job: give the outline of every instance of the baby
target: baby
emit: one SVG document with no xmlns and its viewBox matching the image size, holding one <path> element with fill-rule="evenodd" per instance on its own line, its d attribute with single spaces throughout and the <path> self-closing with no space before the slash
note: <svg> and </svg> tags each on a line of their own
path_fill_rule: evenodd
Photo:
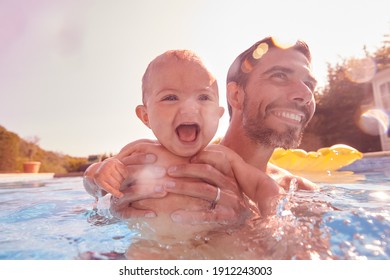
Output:
<svg viewBox="0 0 390 280">
<path fill-rule="evenodd" d="M 205 67 L 198 56 L 187 50 L 178 50 L 167 52 L 159 56 L 150 63 L 143 77 L 143 105 L 137 106 L 136 113 L 139 119 L 152 130 L 158 141 L 149 151 L 157 155 L 158 159 L 156 164 L 166 168 L 173 165 L 189 162 L 189 159 L 207 146 L 215 135 L 220 119 L 224 112 L 224 108 L 219 106 L 219 99 L 217 83 L 215 78 Z M 211 227 L 207 225 L 181 225 L 173 224 L 170 215 L 174 210 L 181 209 L 193 210 L 210 208 L 210 202 L 182 195 L 170 194 L 163 199 L 149 199 L 133 203 L 132 206 L 143 209 L 151 209 L 158 213 L 158 218 L 147 220 L 147 226 L 151 228 L 154 236 L 158 236 L 160 241 L 168 242 L 173 236 L 175 240 L 184 240 L 194 236 L 195 232 L 208 231 Z M 144 178 L 148 175 L 139 175 Z M 149 173 L 146 167 L 145 173 Z M 144 219 L 141 224 L 145 224 Z"/>
<path fill-rule="evenodd" d="M 210 142 L 216 133 L 220 119 L 224 112 L 224 108 L 219 106 L 219 99 L 217 82 L 214 76 L 210 73 L 196 54 L 188 50 L 172 50 L 164 53 L 154 59 L 147 68 L 142 80 L 143 104 L 136 107 L 136 114 L 143 123 L 152 130 L 158 141 L 146 145 L 148 152 L 157 155 L 158 160 L 153 164 L 166 168 L 175 165 L 189 162 L 190 158 L 206 147 Z M 149 238 L 161 240 L 165 242 L 183 240 L 193 237 L 195 233 L 209 230 L 216 225 L 185 225 L 173 224 L 170 214 L 174 211 L 180 209 L 193 210 L 210 209 L 210 201 L 170 193 L 162 199 L 147 199 L 132 203 L 133 208 L 153 210 L 158 216 L 152 219 L 130 219 L 131 223 L 142 229 L 142 234 L 146 237 L 146 231 L 150 230 Z M 122 191 L 130 187 L 133 182 L 126 182 L 125 167 L 115 156 L 105 172 L 104 162 L 101 167 L 100 173 L 120 178 L 116 185 L 110 186 L 114 189 Z M 149 180 L 151 169 L 146 164 L 144 170 L 138 177 L 137 182 Z M 138 145 L 134 151 L 126 151 L 130 153 L 141 152 L 142 145 Z M 122 149 L 128 148 L 131 143 Z M 91 192 L 86 184 L 87 191 Z M 112 191 L 114 195 L 119 193 Z M 117 200 L 113 199 L 112 204 Z M 115 168 L 111 168 L 114 163 Z"/>
</svg>

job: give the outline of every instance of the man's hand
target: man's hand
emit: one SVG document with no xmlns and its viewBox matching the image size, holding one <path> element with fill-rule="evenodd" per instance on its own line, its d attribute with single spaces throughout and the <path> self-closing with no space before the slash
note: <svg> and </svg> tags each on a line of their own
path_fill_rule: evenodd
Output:
<svg viewBox="0 0 390 280">
<path fill-rule="evenodd" d="M 194 178 L 201 179 L 203 182 L 189 182 L 181 180 L 176 180 L 175 183 L 165 187 L 165 191 L 179 194 L 186 195 L 207 200 L 211 202 L 216 198 L 218 186 L 221 190 L 220 197 L 215 209 L 202 211 L 190 211 L 182 210 L 174 212 L 171 216 L 174 221 L 180 223 L 186 223 L 199 224 L 216 222 L 214 223 L 229 224 L 239 223 L 250 213 L 249 201 L 245 199 L 235 180 L 230 164 L 223 153 L 219 151 L 203 151 L 192 159 L 190 164 L 184 164 L 170 167 L 167 171 L 169 176 L 176 178 Z"/>
</svg>

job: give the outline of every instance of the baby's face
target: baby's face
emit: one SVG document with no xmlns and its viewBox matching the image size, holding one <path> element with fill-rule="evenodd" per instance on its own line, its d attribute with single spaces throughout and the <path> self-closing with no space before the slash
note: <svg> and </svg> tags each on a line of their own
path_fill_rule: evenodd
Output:
<svg viewBox="0 0 390 280">
<path fill-rule="evenodd" d="M 215 79 L 202 67 L 197 63 L 185 61 L 168 60 L 163 64 L 154 69 L 150 77 L 149 91 L 144 109 L 145 114 L 143 121 L 150 127 L 160 143 L 173 153 L 180 156 L 187 157 L 194 155 L 206 146 L 212 139 L 217 131 L 219 120 L 223 113 L 224 109 L 219 106 L 218 89 Z"/>
</svg>

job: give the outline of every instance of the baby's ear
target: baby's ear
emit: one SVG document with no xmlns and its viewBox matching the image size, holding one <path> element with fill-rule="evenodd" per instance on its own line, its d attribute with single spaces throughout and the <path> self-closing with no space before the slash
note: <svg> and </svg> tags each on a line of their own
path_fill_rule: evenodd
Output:
<svg viewBox="0 0 390 280">
<path fill-rule="evenodd" d="M 147 126 L 150 128 L 148 114 L 145 106 L 143 105 L 138 105 L 135 110 L 136 112 L 137 117 Z"/>
</svg>

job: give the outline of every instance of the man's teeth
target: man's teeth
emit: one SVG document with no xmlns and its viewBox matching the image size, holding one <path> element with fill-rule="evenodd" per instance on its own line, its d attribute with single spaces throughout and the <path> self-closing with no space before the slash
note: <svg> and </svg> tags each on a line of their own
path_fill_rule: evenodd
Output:
<svg viewBox="0 0 390 280">
<path fill-rule="evenodd" d="M 289 112 L 275 112 L 275 114 L 276 116 L 285 118 L 290 119 L 295 121 L 300 122 L 302 121 L 302 117 L 303 116 L 299 115 Z"/>
</svg>

